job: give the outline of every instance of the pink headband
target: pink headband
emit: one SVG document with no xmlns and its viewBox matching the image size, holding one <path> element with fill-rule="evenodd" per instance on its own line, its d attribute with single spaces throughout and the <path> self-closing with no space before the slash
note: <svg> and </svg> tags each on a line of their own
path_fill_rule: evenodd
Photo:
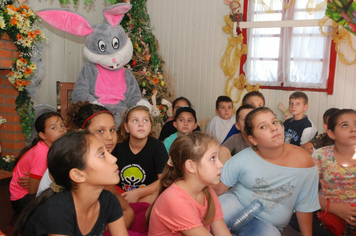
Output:
<svg viewBox="0 0 356 236">
<path fill-rule="evenodd" d="M 81 128 L 84 129 L 85 126 L 87 122 L 97 115 L 104 113 L 107 113 L 112 115 L 113 114 L 109 111 L 100 111 L 96 113 L 95 113 L 88 117 L 84 123 L 83 124 Z"/>
</svg>

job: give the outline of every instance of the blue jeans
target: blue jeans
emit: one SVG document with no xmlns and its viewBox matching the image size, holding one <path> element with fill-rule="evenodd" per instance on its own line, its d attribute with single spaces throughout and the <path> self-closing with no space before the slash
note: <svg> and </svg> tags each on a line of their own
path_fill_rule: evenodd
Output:
<svg viewBox="0 0 356 236">
<path fill-rule="evenodd" d="M 256 218 L 253 218 L 250 222 L 241 228 L 238 232 L 238 236 L 254 236 L 258 235 L 271 236 L 279 236 L 281 235 L 280 231 L 276 227 L 271 224 Z M 229 229 L 230 228 L 229 223 L 234 216 L 244 208 L 239 201 L 236 196 L 232 191 L 223 194 L 218 197 L 221 204 L 224 217 L 223 218 Z"/>
</svg>

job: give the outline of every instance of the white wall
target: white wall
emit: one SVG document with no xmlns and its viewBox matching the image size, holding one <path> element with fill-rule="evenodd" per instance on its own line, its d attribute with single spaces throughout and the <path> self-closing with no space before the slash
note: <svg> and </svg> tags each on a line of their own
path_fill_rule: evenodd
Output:
<svg viewBox="0 0 356 236">
<path fill-rule="evenodd" d="M 160 43 L 160 53 L 165 61 L 169 72 L 174 78 L 174 87 L 178 96 L 184 96 L 190 99 L 197 112 L 198 119 L 214 116 L 215 99 L 224 93 L 225 77 L 219 65 L 227 43 L 228 35 L 223 32 L 222 28 L 225 24 L 223 18 L 229 11 L 229 7 L 225 5 L 223 0 L 148 0 L 148 8 L 154 33 Z M 44 32 L 49 39 L 43 58 L 46 64 L 46 71 L 40 89 L 40 102 L 52 105 L 56 105 L 55 81 L 75 82 L 81 68 L 85 62 L 82 56 L 82 50 L 85 38 L 74 37 L 44 24 Z M 333 96 L 322 92 L 306 92 L 309 98 L 310 107 L 307 114 L 318 128 L 322 132 L 322 114 L 328 108 L 332 107 L 356 109 L 356 104 L 352 102 L 356 97 L 356 84 L 354 80 L 356 66 L 346 66 L 337 60 L 334 92 Z M 282 115 L 278 110 L 278 103 L 282 102 L 287 105 L 290 92 L 271 90 L 260 90 L 266 98 L 266 105 L 272 108 L 281 119 Z M 102 11 L 104 7 L 104 1 L 94 0 L 95 4 L 88 8 L 81 2 L 78 8 L 79 12 L 96 24 L 103 22 Z M 29 5 L 36 11 L 45 8 L 60 7 L 57 0 L 50 1 L 32 0 Z M 351 52 L 344 44 L 342 49 L 350 60 L 353 56 Z M 72 4 L 69 9 L 74 9 Z M 353 39 L 356 46 L 355 36 Z"/>
</svg>

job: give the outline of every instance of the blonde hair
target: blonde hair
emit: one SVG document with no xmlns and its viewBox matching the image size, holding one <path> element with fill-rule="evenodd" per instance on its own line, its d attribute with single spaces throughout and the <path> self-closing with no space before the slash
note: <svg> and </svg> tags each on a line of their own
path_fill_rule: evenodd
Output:
<svg viewBox="0 0 356 236">
<path fill-rule="evenodd" d="M 159 183 L 159 190 L 157 198 L 159 197 L 159 195 L 176 181 L 184 178 L 185 168 L 185 163 L 187 160 L 191 160 L 194 162 L 199 163 L 201 159 L 212 144 L 219 144 L 212 135 L 197 131 L 189 134 L 178 137 L 173 143 L 170 149 L 170 163 L 166 165 L 162 172 L 162 176 Z M 203 221 L 203 224 L 208 224 L 212 223 L 215 216 L 215 205 L 213 197 L 208 186 L 206 186 L 203 191 L 207 198 L 208 206 L 207 213 Z M 149 209 L 148 214 L 148 221 L 149 219 L 150 213 L 154 203 L 153 203 Z"/>
<path fill-rule="evenodd" d="M 123 113 L 120 125 L 118 129 L 117 135 L 118 137 L 118 143 L 121 143 L 127 140 L 128 140 L 129 136 L 125 129 L 125 124 L 129 119 L 132 112 L 137 111 L 146 111 L 149 116 L 149 117 L 151 124 L 151 128 L 153 124 L 153 119 L 148 108 L 146 106 L 138 105 L 139 106 L 135 106 L 128 109 Z"/>
</svg>

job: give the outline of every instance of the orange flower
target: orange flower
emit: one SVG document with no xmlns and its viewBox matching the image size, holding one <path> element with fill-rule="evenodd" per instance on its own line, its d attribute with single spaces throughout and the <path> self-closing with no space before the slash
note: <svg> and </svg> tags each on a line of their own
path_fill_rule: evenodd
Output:
<svg viewBox="0 0 356 236">
<path fill-rule="evenodd" d="M 152 93 L 153 95 L 156 91 L 154 88 L 152 91 Z"/>
<path fill-rule="evenodd" d="M 28 10 L 30 8 L 26 5 L 22 5 L 21 7 L 24 9 Z"/>
<path fill-rule="evenodd" d="M 33 73 L 32 69 L 30 68 L 26 68 L 24 72 L 24 74 L 29 74 Z"/>
<path fill-rule="evenodd" d="M 17 24 L 17 20 L 14 18 L 12 18 L 10 22 L 11 26 L 16 25 Z"/>
<path fill-rule="evenodd" d="M 6 7 L 12 9 L 14 11 L 16 11 L 16 8 L 12 5 L 6 5 Z"/>
<path fill-rule="evenodd" d="M 147 78 L 150 80 L 152 80 L 152 77 L 150 76 Z"/>
<path fill-rule="evenodd" d="M 23 10 L 21 14 L 25 16 L 27 19 L 28 15 L 25 11 L 24 11 Z"/>
<path fill-rule="evenodd" d="M 161 104 L 159 108 L 159 109 L 163 109 L 163 105 Z"/>
<path fill-rule="evenodd" d="M 17 34 L 16 38 L 17 36 L 17 40 L 19 40 L 23 39 L 23 36 L 21 34 Z"/>
<path fill-rule="evenodd" d="M 159 83 L 159 79 L 156 77 L 154 77 L 153 81 L 156 85 L 157 84 Z"/>
<path fill-rule="evenodd" d="M 41 31 L 40 30 L 36 30 L 35 33 L 39 35 L 40 33 L 41 35 Z"/>
<path fill-rule="evenodd" d="M 19 58 L 19 59 L 22 63 L 27 64 L 27 60 L 24 58 Z"/>
<path fill-rule="evenodd" d="M 29 37 L 31 38 L 35 38 L 36 37 L 36 33 L 34 31 L 30 31 L 28 34 Z"/>
<path fill-rule="evenodd" d="M 22 79 L 20 79 L 16 81 L 15 84 L 16 87 L 20 87 L 24 86 L 25 87 L 31 83 L 30 81 L 26 81 Z"/>
<path fill-rule="evenodd" d="M 23 81 L 24 80 L 20 79 L 16 81 L 15 84 L 15 85 L 19 87 L 23 85 Z"/>
<path fill-rule="evenodd" d="M 9 74 L 9 76 L 13 76 L 14 74 L 14 72 L 12 70 Z"/>
<path fill-rule="evenodd" d="M 16 10 L 18 12 L 20 12 L 21 8 L 19 7 L 17 7 Z"/>
</svg>

